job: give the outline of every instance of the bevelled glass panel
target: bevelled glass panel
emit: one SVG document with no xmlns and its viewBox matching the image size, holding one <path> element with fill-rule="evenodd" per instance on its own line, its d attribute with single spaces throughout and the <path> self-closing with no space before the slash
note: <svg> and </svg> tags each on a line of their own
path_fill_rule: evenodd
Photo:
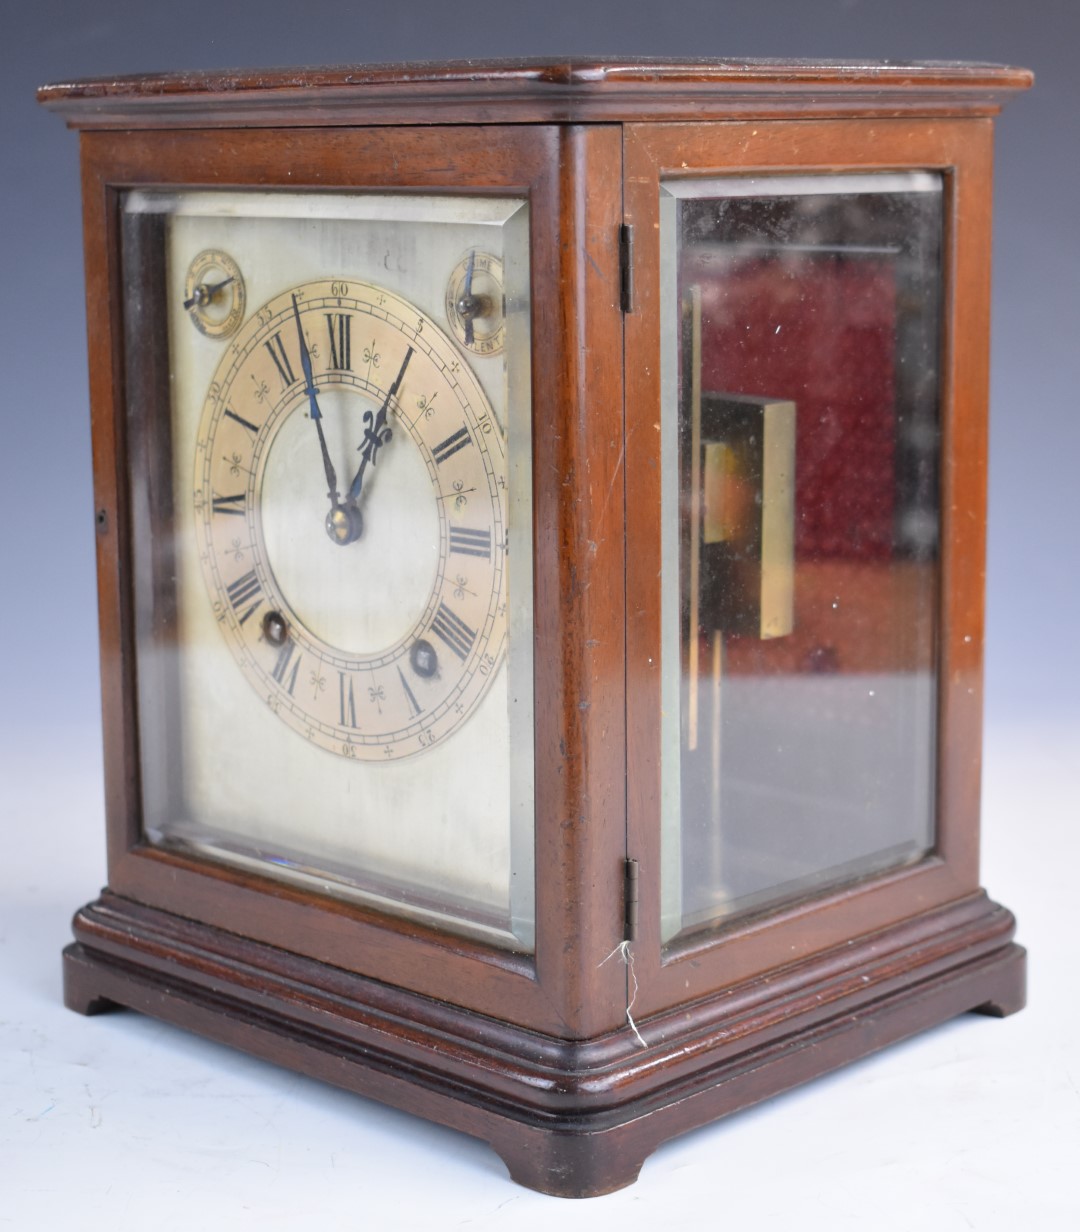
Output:
<svg viewBox="0 0 1080 1232">
<path fill-rule="evenodd" d="M 912 172 L 671 180 L 661 189 L 663 534 L 662 911 L 664 941 L 918 861 L 934 844 L 936 656 L 938 593 L 942 179 L 936 173 Z"/>
<path fill-rule="evenodd" d="M 130 189 L 122 211 L 135 658 L 143 835 L 148 843 L 519 951 L 531 952 L 534 938 L 531 402 L 528 203 L 524 199 L 461 195 Z"/>
</svg>

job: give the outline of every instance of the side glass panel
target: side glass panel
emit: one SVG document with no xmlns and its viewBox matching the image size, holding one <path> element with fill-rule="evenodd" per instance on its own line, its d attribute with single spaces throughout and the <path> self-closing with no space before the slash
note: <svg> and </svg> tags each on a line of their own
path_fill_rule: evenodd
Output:
<svg viewBox="0 0 1080 1232">
<path fill-rule="evenodd" d="M 355 193 L 130 191 L 122 203 L 141 783 L 145 837 L 152 843 L 470 935 L 504 948 L 530 952 L 534 937 L 529 234 L 528 202 L 504 197 Z"/>
<path fill-rule="evenodd" d="M 664 941 L 917 860 L 934 844 L 935 740 L 939 498 L 939 390 L 943 192 L 940 175 L 916 172 L 670 180 L 661 188 L 663 557 L 662 904 Z"/>
</svg>

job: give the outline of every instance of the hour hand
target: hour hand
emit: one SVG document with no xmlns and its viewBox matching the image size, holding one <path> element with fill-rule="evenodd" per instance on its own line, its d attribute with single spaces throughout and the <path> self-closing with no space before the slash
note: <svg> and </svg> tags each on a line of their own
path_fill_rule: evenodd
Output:
<svg viewBox="0 0 1080 1232">
<path fill-rule="evenodd" d="M 364 440 L 358 448 L 361 453 L 361 461 L 346 496 L 346 505 L 351 508 L 355 508 L 361 493 L 365 471 L 368 464 L 375 465 L 377 452 L 391 437 L 392 433 L 386 422 L 389 404 L 398 391 L 413 353 L 413 348 L 409 346 L 397 376 L 391 385 L 377 415 L 368 410 L 364 416 L 365 427 Z"/>
</svg>

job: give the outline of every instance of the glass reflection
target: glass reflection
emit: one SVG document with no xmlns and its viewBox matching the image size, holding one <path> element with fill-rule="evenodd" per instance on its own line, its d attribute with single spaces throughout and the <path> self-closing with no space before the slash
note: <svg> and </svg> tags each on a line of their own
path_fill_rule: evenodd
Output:
<svg viewBox="0 0 1080 1232">
<path fill-rule="evenodd" d="M 942 191 L 937 175 L 914 173 L 671 182 L 662 203 L 664 321 L 679 320 L 663 353 L 665 563 L 678 561 L 664 576 L 664 936 L 757 910 L 922 857 L 933 843 L 934 742 L 938 503 L 938 394 Z"/>
</svg>

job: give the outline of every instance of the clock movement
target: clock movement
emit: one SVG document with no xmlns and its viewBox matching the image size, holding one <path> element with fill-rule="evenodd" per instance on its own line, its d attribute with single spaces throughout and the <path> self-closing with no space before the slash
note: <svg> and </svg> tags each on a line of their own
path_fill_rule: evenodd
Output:
<svg viewBox="0 0 1080 1232">
<path fill-rule="evenodd" d="M 46 86 L 38 97 L 81 132 L 110 885 L 77 916 L 64 961 L 66 1003 L 84 1014 L 124 1005 L 488 1140 L 521 1184 L 584 1197 L 628 1185 L 657 1143 L 970 1009 L 1005 1015 L 1024 1004 L 1024 962 L 1011 915 L 980 890 L 978 858 L 992 115 L 1031 75 L 987 65 L 531 61 L 126 78 Z"/>
</svg>

